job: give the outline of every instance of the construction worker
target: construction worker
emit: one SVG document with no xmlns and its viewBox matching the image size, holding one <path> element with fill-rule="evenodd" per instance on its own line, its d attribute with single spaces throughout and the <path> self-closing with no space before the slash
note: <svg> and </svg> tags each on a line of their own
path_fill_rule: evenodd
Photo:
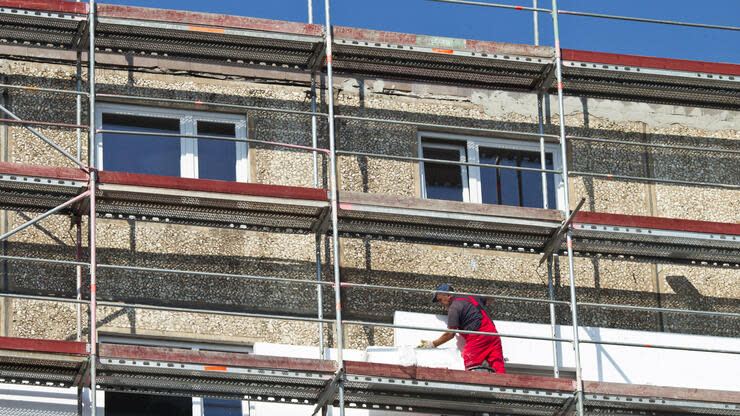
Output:
<svg viewBox="0 0 740 416">
<path fill-rule="evenodd" d="M 493 333 L 497 333 L 495 326 L 483 307 L 487 303 L 487 299 L 469 296 L 457 296 L 451 293 L 438 293 L 442 292 L 453 292 L 453 288 L 448 284 L 440 284 L 436 289 L 432 302 L 440 304 L 448 309 L 447 325 L 449 329 L 457 329 Z M 483 371 L 499 373 L 506 373 L 500 337 L 496 336 L 472 334 L 460 334 L 466 341 L 462 354 L 466 371 Z M 446 332 L 434 341 L 422 340 L 419 348 L 434 348 L 445 343 L 454 337 L 455 333 L 451 332 Z"/>
</svg>

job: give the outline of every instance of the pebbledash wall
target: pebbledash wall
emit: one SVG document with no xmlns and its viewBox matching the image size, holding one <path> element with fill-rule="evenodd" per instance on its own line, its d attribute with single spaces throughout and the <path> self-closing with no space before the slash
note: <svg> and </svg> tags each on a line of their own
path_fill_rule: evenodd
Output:
<svg viewBox="0 0 740 416">
<path fill-rule="evenodd" d="M 103 219 L 98 222 L 98 261 L 102 263 L 306 279 L 316 278 L 314 235 L 281 234 Z M 537 266 L 539 255 L 503 251 L 382 241 L 360 236 L 342 239 L 342 280 L 425 289 L 446 281 L 459 290 L 515 296 L 547 298 L 547 269 Z M 336 114 L 405 120 L 538 133 L 536 94 L 339 77 L 334 86 Z M 583 301 L 735 312 L 740 304 L 740 269 L 578 257 L 575 262 L 578 298 Z M 99 299 L 230 310 L 316 316 L 316 291 L 314 286 L 252 282 L 239 279 L 125 272 L 105 269 L 98 272 Z M 567 134 L 643 142 L 737 148 L 740 138 L 740 114 L 733 111 L 566 97 Z M 283 70 L 260 70 L 260 81 L 207 74 L 166 74 L 166 61 L 161 59 L 163 73 L 107 69 L 97 70 L 97 92 L 309 110 L 308 77 Z M 740 191 L 708 187 L 669 185 L 573 176 L 569 184 L 573 201 L 586 197 L 584 210 L 740 223 Z M 284 321 L 100 307 L 98 315 L 100 333 L 134 334 L 145 337 L 176 337 L 218 342 L 267 342 L 317 346 L 317 325 Z M 740 156 L 581 142 L 571 142 L 568 155 L 573 170 L 645 177 L 740 184 Z M 420 197 L 420 175 L 417 163 L 376 158 L 339 156 L 340 190 Z M 732 319 L 638 312 L 580 309 L 581 325 L 738 337 L 740 328 Z M 16 299 L 3 301 L 2 335 L 54 339 L 76 338 L 76 306 Z M 443 131 L 369 122 L 336 120 L 338 149 L 418 157 L 419 133 Z M 250 144 L 248 160 L 250 182 L 311 187 L 313 183 L 311 154 Z M 73 260 L 77 252 L 69 218 L 56 216 L 13 236 L 2 248 L 7 255 Z M 2 264 L 2 285 L 5 292 L 73 297 L 75 293 L 75 271 L 73 267 L 47 266 L 7 261 Z M 375 290 L 344 289 L 344 316 L 390 322 L 395 310 L 431 313 L 443 312 L 422 295 Z M 22 119 L 73 123 L 75 116 L 74 97 L 8 89 L 5 103 Z M 310 145 L 310 117 L 260 111 L 245 111 L 249 138 Z M 7 60 L 0 60 L 4 83 L 71 89 L 75 88 L 75 66 Z M 1 126 L 3 161 L 38 165 L 71 166 L 64 158 L 20 126 Z M 489 307 L 496 320 L 549 323 L 548 306 L 498 301 Z M 391 329 L 351 327 L 345 330 L 347 348 L 394 344 Z M 76 153 L 75 131 L 38 127 L 70 153 Z M 555 269 L 556 299 L 569 299 L 567 261 L 558 262 Z M 2 229 L 11 229 L 35 214 L 7 211 L 3 218 Z M 551 96 L 545 123 L 546 132 L 557 133 L 557 103 Z M 328 147 L 326 118 L 319 117 L 319 147 Z M 332 280 L 329 253 L 324 243 L 323 252 L 325 280 Z M 571 312 L 558 307 L 557 323 L 568 325 Z M 332 316 L 333 295 L 324 295 L 325 316 Z M 321 88 L 319 111 L 326 111 L 326 88 Z M 321 159 L 321 186 L 326 186 L 326 159 Z M 333 327 L 324 330 L 329 345 L 333 345 Z M 88 147 L 83 133 L 82 155 L 85 160 Z"/>
</svg>

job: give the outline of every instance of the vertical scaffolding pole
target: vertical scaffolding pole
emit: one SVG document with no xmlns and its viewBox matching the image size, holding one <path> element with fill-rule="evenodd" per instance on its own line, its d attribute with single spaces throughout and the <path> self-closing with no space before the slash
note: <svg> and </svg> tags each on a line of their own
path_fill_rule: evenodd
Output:
<svg viewBox="0 0 740 416">
<path fill-rule="evenodd" d="M 554 265 L 552 256 L 547 260 L 548 278 L 548 291 L 550 300 L 554 300 L 554 292 L 553 265 Z M 558 341 L 552 341 L 553 369 L 553 377 L 559 378 L 558 356 L 557 352 L 558 346 Z M 557 338 L 556 327 L 555 305 L 551 303 L 549 305 L 550 312 L 551 334 L 551 338 Z"/>
<path fill-rule="evenodd" d="M 552 0 L 552 12 L 556 66 L 557 87 L 559 108 L 560 140 L 562 167 L 562 176 L 564 191 L 563 211 L 566 217 L 570 214 L 570 202 L 568 172 L 567 153 L 565 130 L 564 106 L 562 76 L 562 61 L 559 37 L 558 14 L 557 0 Z M 578 324 L 574 269 L 572 232 L 569 226 L 566 235 L 566 243 L 568 255 L 568 259 L 570 286 L 570 305 L 572 317 L 573 341 L 576 369 L 576 381 L 577 411 L 580 416 L 584 416 L 583 395 L 583 384 L 580 357 L 580 349 L 578 333 Z"/>
<path fill-rule="evenodd" d="M 544 118 L 543 105 L 544 93 L 540 89 L 537 96 L 538 115 L 539 131 L 540 135 L 544 135 Z M 552 271 L 552 256 L 547 260 L 548 282 L 548 291 L 550 300 L 554 300 L 553 272 Z M 547 182 L 547 174 L 543 171 L 541 175 L 542 185 L 543 208 L 549 208 Z M 550 302 L 549 307 L 551 330 L 551 337 L 556 338 L 556 328 L 555 305 Z M 553 374 L 555 378 L 559 378 L 559 372 L 557 358 L 557 353 L 558 343 L 553 340 Z M 544 136 L 540 136 L 540 147 L 541 169 L 546 169 L 546 157 Z"/>
<path fill-rule="evenodd" d="M 312 145 L 313 149 L 318 147 L 317 136 L 317 118 L 315 114 L 317 109 L 316 88 L 316 73 L 312 70 L 311 77 L 311 108 L 312 114 L 311 119 Z M 321 263 L 321 234 L 319 230 L 316 236 L 316 256 L 317 278 L 318 282 L 322 280 Z M 318 152 L 312 151 L 313 165 L 313 182 L 315 188 L 320 188 L 319 177 Z M 319 284 L 316 289 L 317 293 L 318 310 L 317 317 L 323 320 L 323 286 Z M 325 359 L 324 349 L 325 349 L 323 336 L 324 330 L 324 326 L 322 322 L 318 322 L 319 347 L 320 359 Z M 312 23 L 312 13 L 310 10 L 309 23 Z"/>
<path fill-rule="evenodd" d="M 316 256 L 317 278 L 319 282 L 322 280 L 321 260 L 321 234 L 319 231 L 316 235 Z M 325 359 L 324 328 L 323 322 L 318 322 L 319 352 L 320 359 Z M 317 319 L 323 319 L 323 294 L 322 285 L 318 284 L 317 287 Z"/>
<path fill-rule="evenodd" d="M 78 303 L 82 300 L 82 265 L 76 265 L 76 298 L 78 302 L 76 307 L 77 319 L 77 332 L 76 341 L 82 341 L 82 303 Z M 82 262 L 82 242 L 81 244 L 82 235 L 81 218 L 77 217 L 75 226 L 76 228 L 76 234 L 77 254 L 76 258 L 77 262 Z"/>
<path fill-rule="evenodd" d="M 338 228 L 338 200 L 338 186 L 335 138 L 332 63 L 332 44 L 333 40 L 330 19 L 330 0 L 325 0 L 325 27 L 327 82 L 328 114 L 330 158 L 330 176 L 331 208 L 332 234 L 334 277 L 334 286 L 336 306 L 337 360 L 339 369 L 343 369 L 343 331 L 341 315 L 340 262 L 340 254 Z M 338 382 L 338 397 L 340 416 L 344 416 L 345 412 L 344 393 L 344 387 L 341 377 Z"/>
<path fill-rule="evenodd" d="M 89 217 L 89 239 L 90 261 L 90 296 L 89 313 L 90 317 L 89 334 L 90 356 L 89 362 L 90 374 L 90 404 L 91 416 L 96 416 L 97 405 L 96 388 L 97 327 L 96 308 L 96 270 L 97 266 L 96 259 L 96 194 L 97 171 L 93 168 L 96 166 L 95 159 L 95 62 L 95 0 L 89 0 L 89 7 L 88 21 L 89 41 L 88 64 L 89 99 L 89 131 L 88 154 L 90 196 Z"/>
<path fill-rule="evenodd" d="M 534 45 L 539 45 L 539 38 L 538 17 L 538 13 L 537 11 L 533 11 L 533 15 L 534 37 Z M 533 0 L 533 8 L 538 8 L 538 0 Z"/>
<path fill-rule="evenodd" d="M 538 103 L 538 117 L 540 138 L 539 139 L 540 148 L 541 168 L 543 170 L 547 169 L 546 164 L 546 158 L 544 132 L 543 100 L 543 94 L 540 90 L 537 97 Z M 547 182 L 547 174 L 544 172 L 541 173 L 542 188 L 543 208 L 549 208 Z"/>
<path fill-rule="evenodd" d="M 77 69 L 76 76 L 77 74 L 76 85 L 76 91 L 81 92 L 82 85 L 81 78 L 82 74 L 81 65 L 81 52 L 77 51 Z M 81 134 L 81 129 L 77 127 L 76 132 L 77 144 L 76 153 L 77 160 L 81 160 L 82 145 Z M 81 95 L 77 93 L 76 98 L 76 124 L 81 126 Z"/>
</svg>

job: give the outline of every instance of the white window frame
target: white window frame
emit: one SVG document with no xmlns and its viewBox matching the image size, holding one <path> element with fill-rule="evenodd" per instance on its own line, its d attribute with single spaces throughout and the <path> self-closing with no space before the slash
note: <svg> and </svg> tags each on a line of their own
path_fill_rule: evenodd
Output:
<svg viewBox="0 0 740 416">
<path fill-rule="evenodd" d="M 98 103 L 95 112 L 95 126 L 102 126 L 102 117 L 103 113 L 147 117 L 154 117 L 174 119 L 178 119 L 180 123 L 180 135 L 196 135 L 198 121 L 233 123 L 235 127 L 235 139 L 247 139 L 247 121 L 245 115 L 222 113 L 213 113 L 202 111 L 194 111 L 109 103 Z M 199 178 L 197 138 L 180 138 L 180 176 L 186 178 Z M 247 142 L 236 142 L 236 164 L 235 169 L 237 182 L 249 182 L 249 155 Z M 103 160 L 103 133 L 95 133 L 96 167 L 104 171 Z M 155 136 L 151 140 L 158 140 Z"/>
<path fill-rule="evenodd" d="M 540 143 L 536 141 L 483 137 L 471 136 L 438 132 L 429 132 L 421 131 L 417 133 L 418 153 L 422 158 L 424 147 L 432 147 L 452 149 L 461 148 L 461 162 L 480 163 L 479 148 L 495 148 L 526 151 L 540 152 Z M 465 202 L 482 203 L 482 196 L 480 166 L 467 166 L 461 165 L 463 169 L 463 193 Z M 560 145 L 552 143 L 544 143 L 545 154 L 552 154 L 553 170 L 559 170 L 562 164 L 561 160 Z M 549 209 L 557 209 L 564 206 L 564 188 L 561 174 L 553 174 L 556 195 L 555 200 L 558 207 L 549 207 Z M 426 198 L 424 163 L 420 161 L 421 194 L 422 198 Z M 428 142 L 431 140 L 444 140 L 448 143 Z M 463 159 L 467 153 L 467 160 Z"/>
</svg>

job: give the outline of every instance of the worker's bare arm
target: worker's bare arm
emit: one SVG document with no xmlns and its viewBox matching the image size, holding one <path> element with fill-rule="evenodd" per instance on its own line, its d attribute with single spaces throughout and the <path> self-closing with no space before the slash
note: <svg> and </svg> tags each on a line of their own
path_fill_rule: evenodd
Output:
<svg viewBox="0 0 740 416">
<path fill-rule="evenodd" d="M 455 337 L 455 333 L 451 332 L 446 332 L 443 334 L 437 339 L 433 341 L 434 346 L 436 347 L 445 343 Z M 458 329 L 458 327 L 451 327 L 448 329 Z"/>
</svg>

